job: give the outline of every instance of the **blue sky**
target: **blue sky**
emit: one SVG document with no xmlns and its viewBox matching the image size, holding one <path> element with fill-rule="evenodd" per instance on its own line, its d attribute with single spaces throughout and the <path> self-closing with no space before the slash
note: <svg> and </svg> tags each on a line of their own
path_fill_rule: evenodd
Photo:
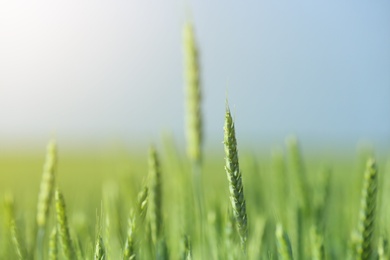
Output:
<svg viewBox="0 0 390 260">
<path fill-rule="evenodd" d="M 235 117 L 238 136 L 243 143 L 253 139 L 259 142 L 284 142 L 285 136 L 294 133 L 305 142 L 353 145 L 361 140 L 371 140 L 375 145 L 390 146 L 390 2 L 386 1 L 265 1 L 112 1 L 97 0 L 92 2 L 72 0 L 61 2 L 44 1 L 0 1 L 0 140 L 46 140 L 55 132 L 60 140 L 102 140 L 112 138 L 149 141 L 159 138 L 164 131 L 172 131 L 178 140 L 184 140 L 184 91 L 182 47 L 182 25 L 189 16 L 194 23 L 201 56 L 206 142 L 221 143 L 225 101 L 227 95 Z"/>
</svg>

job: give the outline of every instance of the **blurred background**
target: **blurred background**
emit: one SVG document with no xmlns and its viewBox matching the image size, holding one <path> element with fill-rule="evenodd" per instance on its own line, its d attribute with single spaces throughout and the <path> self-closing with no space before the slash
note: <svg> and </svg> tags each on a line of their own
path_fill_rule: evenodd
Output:
<svg viewBox="0 0 390 260">
<path fill-rule="evenodd" d="M 84 1 L 20 1 L 2 0 L 0 6 L 0 149 L 43 147 L 51 137 L 55 136 L 62 147 L 93 147 L 118 142 L 129 146 L 149 143 L 159 139 L 162 133 L 170 132 L 179 143 L 184 143 L 184 92 L 182 26 L 187 19 L 193 21 L 200 51 L 205 123 L 206 147 L 222 146 L 225 100 L 227 95 L 235 117 L 238 142 L 254 148 L 269 147 L 283 142 L 288 134 L 295 134 L 305 146 L 321 149 L 355 149 L 357 144 L 368 142 L 377 149 L 388 151 L 390 146 L 390 2 L 383 0 L 372 2 L 357 0 L 316 2 L 310 1 L 184 1 L 172 0 L 160 1 L 106 0 Z"/>
</svg>

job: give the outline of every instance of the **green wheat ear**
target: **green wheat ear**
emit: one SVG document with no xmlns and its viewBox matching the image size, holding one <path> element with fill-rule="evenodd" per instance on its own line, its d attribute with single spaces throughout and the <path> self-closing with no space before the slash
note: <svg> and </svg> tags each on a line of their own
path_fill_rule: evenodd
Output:
<svg viewBox="0 0 390 260">
<path fill-rule="evenodd" d="M 140 228 L 144 222 L 147 213 L 148 203 L 148 187 L 144 187 L 138 194 L 137 199 L 137 209 L 135 214 L 132 209 L 128 221 L 128 228 L 126 240 L 124 249 L 123 258 L 125 260 L 134 260 L 138 258 L 136 244 Z"/>
<path fill-rule="evenodd" d="M 128 229 L 126 241 L 123 255 L 123 259 L 126 260 L 133 260 L 137 259 L 137 256 L 135 246 L 135 230 L 136 218 L 134 213 L 131 213 L 128 220 Z"/>
<path fill-rule="evenodd" d="M 55 171 L 57 159 L 57 146 L 55 140 L 49 142 L 47 149 L 46 158 L 45 160 L 39 194 L 38 200 L 37 211 L 37 225 L 41 228 L 45 226 L 49 212 L 50 205 L 54 191 Z"/>
<path fill-rule="evenodd" d="M 46 155 L 40 187 L 38 198 L 37 209 L 37 216 L 36 218 L 38 230 L 36 235 L 38 259 L 43 259 L 43 253 L 44 245 L 43 241 L 45 237 L 47 219 L 49 215 L 49 211 L 54 191 L 55 181 L 55 175 L 57 160 L 57 146 L 55 140 L 51 140 L 47 146 L 47 150 Z"/>
<path fill-rule="evenodd" d="M 151 229 L 152 239 L 155 247 L 162 234 L 163 217 L 162 216 L 162 190 L 161 175 L 158 157 L 156 150 L 152 145 L 149 151 L 149 162 L 150 192 L 149 210 L 148 210 L 150 218 Z"/>
<path fill-rule="evenodd" d="M 147 186 L 145 186 L 142 191 L 139 192 L 137 198 L 137 212 L 138 216 L 137 217 L 141 220 L 139 221 L 143 222 L 147 213 L 148 203 L 148 195 L 149 191 Z"/>
<path fill-rule="evenodd" d="M 200 162 L 202 157 L 201 148 L 203 139 L 202 124 L 201 101 L 202 100 L 200 82 L 200 75 L 198 55 L 198 50 L 196 43 L 193 27 L 189 22 L 184 27 L 183 37 L 184 39 L 185 68 L 186 88 L 186 94 L 187 98 L 186 107 L 187 112 L 186 115 L 187 132 L 186 130 L 187 144 L 188 142 L 187 149 L 188 155 L 191 160 L 195 162 Z"/>
<path fill-rule="evenodd" d="M 58 242 L 57 244 L 58 239 L 57 230 L 55 226 L 52 230 L 51 235 L 50 233 L 49 248 L 48 259 L 51 260 L 57 260 L 58 258 Z"/>
<path fill-rule="evenodd" d="M 235 133 L 235 128 L 233 120 L 228 105 L 226 105 L 226 109 L 224 131 L 224 139 L 225 161 L 225 169 L 229 183 L 230 198 L 237 229 L 241 240 L 241 244 L 244 251 L 246 250 L 247 230 L 247 219 L 246 206 L 242 181 L 242 175 L 239 166 L 237 143 Z"/>
<path fill-rule="evenodd" d="M 6 226 L 8 234 L 6 234 L 10 236 L 9 238 L 13 246 L 14 251 L 18 259 L 22 260 L 27 258 L 28 253 L 25 246 L 24 247 L 24 242 L 20 234 L 16 224 L 15 215 L 14 199 L 12 195 L 7 193 L 4 199 L 4 209 Z"/>
<path fill-rule="evenodd" d="M 56 207 L 57 217 L 57 225 L 60 241 L 61 241 L 62 249 L 65 259 L 72 260 L 76 257 L 72 242 L 70 235 L 66 211 L 65 201 L 63 196 L 61 192 L 57 189 L 55 192 Z"/>
<path fill-rule="evenodd" d="M 94 260 L 102 260 L 106 259 L 106 255 L 105 250 L 104 243 L 101 235 L 99 234 L 97 238 L 96 245 L 95 244 L 95 249 Z"/>
<path fill-rule="evenodd" d="M 388 254 L 388 240 L 383 236 L 382 235 L 379 239 L 378 246 L 378 260 L 382 260 L 389 259 Z"/>
<path fill-rule="evenodd" d="M 275 232 L 277 243 L 278 259 L 285 260 L 292 260 L 293 258 L 292 250 L 291 245 L 289 238 L 287 234 L 283 229 L 283 228 L 281 224 L 278 224 Z"/>
<path fill-rule="evenodd" d="M 182 249 L 181 260 L 192 260 L 192 251 L 191 244 L 189 236 L 185 235 L 184 235 L 182 239 Z"/>
<path fill-rule="evenodd" d="M 311 251 L 311 256 L 313 260 L 321 260 L 325 259 L 325 251 L 323 237 L 320 233 L 319 235 L 318 229 L 314 226 L 312 226 L 310 231 Z"/>
<path fill-rule="evenodd" d="M 376 209 L 377 186 L 378 174 L 377 167 L 374 159 L 369 159 L 367 163 L 364 178 L 364 183 L 362 191 L 359 225 L 358 226 L 358 237 L 356 249 L 358 259 L 366 260 L 371 259 L 374 252 L 374 248 L 373 243 L 374 237 Z"/>
<path fill-rule="evenodd" d="M 295 183 L 293 183 L 293 186 L 297 195 L 299 196 L 298 199 L 299 206 L 305 210 L 311 210 L 311 192 L 308 180 L 303 161 L 303 157 L 298 140 L 295 136 L 290 136 L 287 140 L 287 145 L 290 163 L 293 177 L 293 182 L 295 179 Z"/>
<path fill-rule="evenodd" d="M 166 241 L 164 237 L 161 237 L 157 243 L 156 252 L 156 260 L 168 260 L 170 259 L 169 254 L 169 252 Z"/>
</svg>

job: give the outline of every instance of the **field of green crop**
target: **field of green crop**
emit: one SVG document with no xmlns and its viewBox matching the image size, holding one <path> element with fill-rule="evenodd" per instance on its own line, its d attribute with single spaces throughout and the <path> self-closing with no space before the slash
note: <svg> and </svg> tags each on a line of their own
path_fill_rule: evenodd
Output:
<svg viewBox="0 0 390 260">
<path fill-rule="evenodd" d="M 246 252 L 248 259 L 283 259 L 289 257 L 279 256 L 277 227 L 282 227 L 290 242 L 294 259 L 344 259 L 349 256 L 355 260 L 356 244 L 359 240 L 359 226 L 362 216 L 361 202 L 366 158 L 369 153 L 361 153 L 353 159 L 332 160 L 326 167 L 322 158 L 307 156 L 303 159 L 292 138 L 283 149 L 276 149 L 268 155 L 247 153 L 244 149 L 239 157 L 246 204 L 248 237 L 246 241 Z M 58 151 L 58 161 L 53 172 L 55 177 L 54 188 L 58 187 L 64 195 L 69 229 L 74 249 L 80 259 L 93 259 L 98 235 L 102 237 L 105 259 L 122 259 L 129 230 L 129 218 L 137 224 L 131 236 L 134 241 L 133 254 L 140 259 L 153 259 L 158 246 L 151 236 L 151 219 L 153 178 L 148 159 L 146 147 L 143 154 L 120 151 L 74 153 Z M 191 164 L 182 149 L 178 149 L 167 137 L 158 148 L 161 190 L 161 213 L 158 221 L 161 225 L 161 236 L 166 245 L 169 259 L 188 258 L 188 252 L 196 259 L 242 259 L 243 253 L 229 196 L 229 184 L 224 167 L 224 154 L 207 154 L 202 165 L 202 194 L 205 210 L 200 218 L 196 205 Z M 34 254 L 37 259 L 39 249 L 47 260 L 50 248 L 50 234 L 57 225 L 54 192 L 50 203 L 44 237 L 41 248 L 36 247 L 37 205 L 45 154 L 42 148 L 42 154 L 35 153 L 3 154 L 0 158 L 1 174 L 0 187 L 3 204 L 0 210 L 1 228 L 1 259 L 26 259 Z M 389 210 L 385 202 L 390 186 L 385 159 L 378 162 L 378 188 L 376 213 L 371 245 L 375 256 L 384 250 L 381 259 L 385 259 L 387 233 L 389 226 Z M 148 190 L 144 216 L 137 218 L 139 203 L 137 196 L 146 186 Z M 64 259 L 62 241 L 58 236 L 58 259 Z M 184 245 L 187 240 L 192 250 L 186 251 Z M 201 238 L 201 227 L 204 232 Z"/>
<path fill-rule="evenodd" d="M 0 210 L 0 259 L 382 259 L 389 259 L 388 241 L 390 226 L 390 209 L 386 200 L 390 195 L 390 162 L 385 155 L 366 150 L 353 154 L 335 156 L 328 161 L 318 155 L 305 154 L 296 137 L 288 137 L 280 148 L 264 153 L 248 152 L 236 138 L 234 122 L 227 102 L 223 132 L 221 129 L 221 145 L 216 152 L 204 150 L 201 93 L 196 41 L 190 25 L 186 25 L 184 34 L 187 88 L 187 147 L 178 146 L 173 137 L 165 137 L 154 145 L 131 150 L 117 149 L 86 151 L 61 151 L 61 143 L 51 140 L 46 150 L 27 152 L 20 149 L 0 152 L 0 195 L 2 199 Z"/>
</svg>

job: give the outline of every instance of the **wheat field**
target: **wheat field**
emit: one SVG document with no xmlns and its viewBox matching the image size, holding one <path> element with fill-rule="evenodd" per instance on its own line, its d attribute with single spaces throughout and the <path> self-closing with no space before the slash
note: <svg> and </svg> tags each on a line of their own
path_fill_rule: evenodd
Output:
<svg viewBox="0 0 390 260">
<path fill-rule="evenodd" d="M 207 151 L 205 147 L 202 111 L 201 67 L 198 58 L 198 47 L 192 26 L 187 23 L 183 32 L 186 86 L 186 144 L 177 143 L 174 136 L 165 136 L 153 144 L 129 149 L 123 148 L 79 151 L 61 150 L 61 143 L 55 140 L 48 141 L 46 153 L 42 146 L 38 151 L 31 152 L 18 150 L 0 153 L 0 195 L 2 199 L 0 210 L 0 259 L 248 259 L 389 259 L 388 243 L 390 226 L 390 210 L 386 199 L 390 196 L 390 161 L 385 154 L 376 154 L 371 150 L 359 150 L 355 154 L 324 156 L 319 153 L 307 153 L 296 136 L 289 136 L 271 151 L 251 152 L 251 147 L 241 147 L 236 135 L 234 119 L 226 100 L 225 126 L 221 126 L 221 145 L 214 151 Z"/>
</svg>

